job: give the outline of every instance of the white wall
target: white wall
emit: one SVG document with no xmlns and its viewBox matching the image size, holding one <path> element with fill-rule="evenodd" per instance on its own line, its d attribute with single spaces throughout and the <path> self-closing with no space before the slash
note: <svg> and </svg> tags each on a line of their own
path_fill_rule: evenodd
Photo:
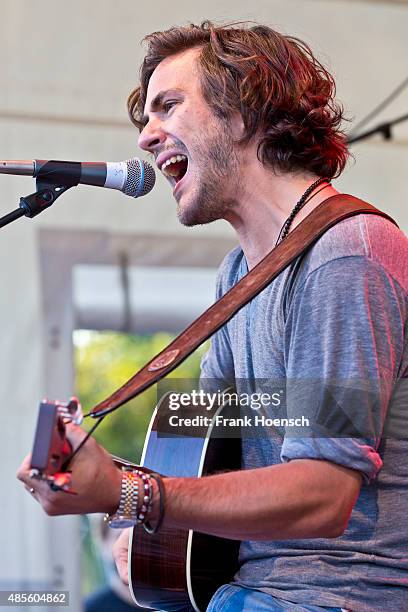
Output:
<svg viewBox="0 0 408 612">
<path fill-rule="evenodd" d="M 257 0 L 250 9 L 246 0 L 207 0 L 204 6 L 185 1 L 141 3 L 130 0 L 67 1 L 57 0 L 2 0 L 0 27 L 0 158 L 5 159 L 55 158 L 85 160 L 118 160 L 141 154 L 136 147 L 137 133 L 127 121 L 125 103 L 128 92 L 136 84 L 142 51 L 139 43 L 144 34 L 176 24 L 210 18 L 216 20 L 255 19 L 306 39 L 334 71 L 338 84 L 338 93 L 351 117 L 361 118 L 406 76 L 408 7 L 401 3 L 313 0 Z M 60 319 L 65 335 L 60 346 L 51 347 L 41 289 L 40 230 L 76 230 L 134 235 L 162 235 L 178 237 L 183 255 L 183 237 L 188 237 L 189 248 L 194 237 L 208 240 L 234 237 L 225 223 L 189 230 L 180 227 L 175 217 L 175 206 L 163 179 L 159 177 L 157 187 L 150 195 L 136 202 L 118 193 L 86 187 L 70 190 L 49 210 L 35 220 L 21 219 L 1 231 L 0 239 L 2 299 L 0 305 L 3 324 L 0 358 L 3 383 L 0 390 L 3 415 L 0 439 L 2 478 L 0 584 L 17 584 L 21 581 L 53 581 L 59 570 L 54 567 L 61 562 L 73 599 L 78 589 L 77 576 L 73 569 L 78 549 L 77 541 L 71 536 L 76 520 L 49 520 L 41 514 L 35 504 L 13 478 L 20 459 L 30 449 L 38 400 L 51 393 L 66 398 L 72 387 L 69 328 L 71 319 L 69 287 L 61 288 L 67 310 Z M 406 170 L 408 159 L 408 124 L 396 127 L 394 141 L 383 143 L 379 138 L 354 146 L 355 161 L 337 183 L 338 188 L 367 199 L 395 215 L 403 228 L 408 229 L 406 202 Z M 32 179 L 1 176 L 0 215 L 17 207 L 19 197 L 35 191 Z M 378 120 L 395 117 L 408 111 L 407 91 Z M 51 360 L 59 369 L 46 372 L 44 364 Z M 65 534 L 66 559 L 58 534 Z"/>
</svg>

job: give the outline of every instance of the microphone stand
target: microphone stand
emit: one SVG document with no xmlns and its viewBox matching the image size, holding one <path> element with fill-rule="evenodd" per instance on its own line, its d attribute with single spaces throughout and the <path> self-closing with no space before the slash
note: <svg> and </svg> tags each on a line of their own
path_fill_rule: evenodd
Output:
<svg viewBox="0 0 408 612">
<path fill-rule="evenodd" d="M 49 183 L 37 179 L 36 183 L 37 191 L 27 196 L 20 198 L 19 208 L 0 218 L 0 228 L 5 226 L 22 216 L 33 218 L 52 205 L 60 195 L 74 185 L 56 185 Z"/>
</svg>

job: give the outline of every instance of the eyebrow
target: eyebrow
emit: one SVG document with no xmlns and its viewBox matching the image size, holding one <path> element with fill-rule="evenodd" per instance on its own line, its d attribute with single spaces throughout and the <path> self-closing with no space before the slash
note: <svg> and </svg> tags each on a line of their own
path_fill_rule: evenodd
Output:
<svg viewBox="0 0 408 612">
<path fill-rule="evenodd" d="M 164 90 L 159 92 L 152 100 L 150 106 L 150 110 L 153 112 L 158 110 L 162 105 L 164 99 L 169 95 L 180 95 L 183 90 L 175 88 L 175 89 Z M 141 121 L 144 126 L 148 123 L 149 119 L 148 114 L 143 114 Z"/>
</svg>

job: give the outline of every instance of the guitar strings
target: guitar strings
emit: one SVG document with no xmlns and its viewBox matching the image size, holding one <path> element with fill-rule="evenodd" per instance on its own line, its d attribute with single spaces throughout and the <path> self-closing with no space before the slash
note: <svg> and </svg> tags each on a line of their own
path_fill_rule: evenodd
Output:
<svg viewBox="0 0 408 612">
<path fill-rule="evenodd" d="M 98 420 L 93 426 L 87 433 L 83 440 L 81 442 L 77 447 L 71 454 L 64 463 L 62 467 L 62 471 L 67 471 L 67 466 L 68 468 L 69 464 L 76 455 L 93 433 L 105 417 L 103 416 L 98 419 Z"/>
</svg>

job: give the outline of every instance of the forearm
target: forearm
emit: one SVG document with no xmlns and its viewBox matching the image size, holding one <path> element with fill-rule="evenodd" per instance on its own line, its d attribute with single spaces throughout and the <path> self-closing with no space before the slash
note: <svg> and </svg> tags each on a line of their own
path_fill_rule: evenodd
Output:
<svg viewBox="0 0 408 612">
<path fill-rule="evenodd" d="M 242 540 L 247 539 L 258 540 L 324 537 L 336 537 L 343 532 L 360 487 L 362 477 L 357 473 L 325 461 L 301 460 L 260 469 L 225 473 L 202 478 L 165 478 L 166 501 L 165 524 L 169 526 L 192 529 L 206 533 Z"/>
<path fill-rule="evenodd" d="M 164 478 L 165 500 L 164 524 L 240 540 L 249 539 L 280 539 L 326 537 L 336 537 L 343 532 L 361 485 L 361 475 L 357 472 L 323 460 L 298 459 L 286 463 L 258 469 L 224 473 L 201 478 Z M 120 502 L 122 474 L 106 451 L 91 438 L 72 462 L 72 486 L 77 495 L 68 495 L 50 489 L 47 483 L 33 480 L 30 475 L 30 456 L 26 457 L 17 474 L 49 515 L 55 515 L 97 512 L 115 513 Z M 157 482 L 152 478 L 152 485 L 154 489 L 153 503 L 147 517 L 153 527 L 158 518 L 159 510 Z M 70 431 L 71 439 L 77 444 L 82 441 L 86 433 L 80 428 L 71 424 Z"/>
</svg>

